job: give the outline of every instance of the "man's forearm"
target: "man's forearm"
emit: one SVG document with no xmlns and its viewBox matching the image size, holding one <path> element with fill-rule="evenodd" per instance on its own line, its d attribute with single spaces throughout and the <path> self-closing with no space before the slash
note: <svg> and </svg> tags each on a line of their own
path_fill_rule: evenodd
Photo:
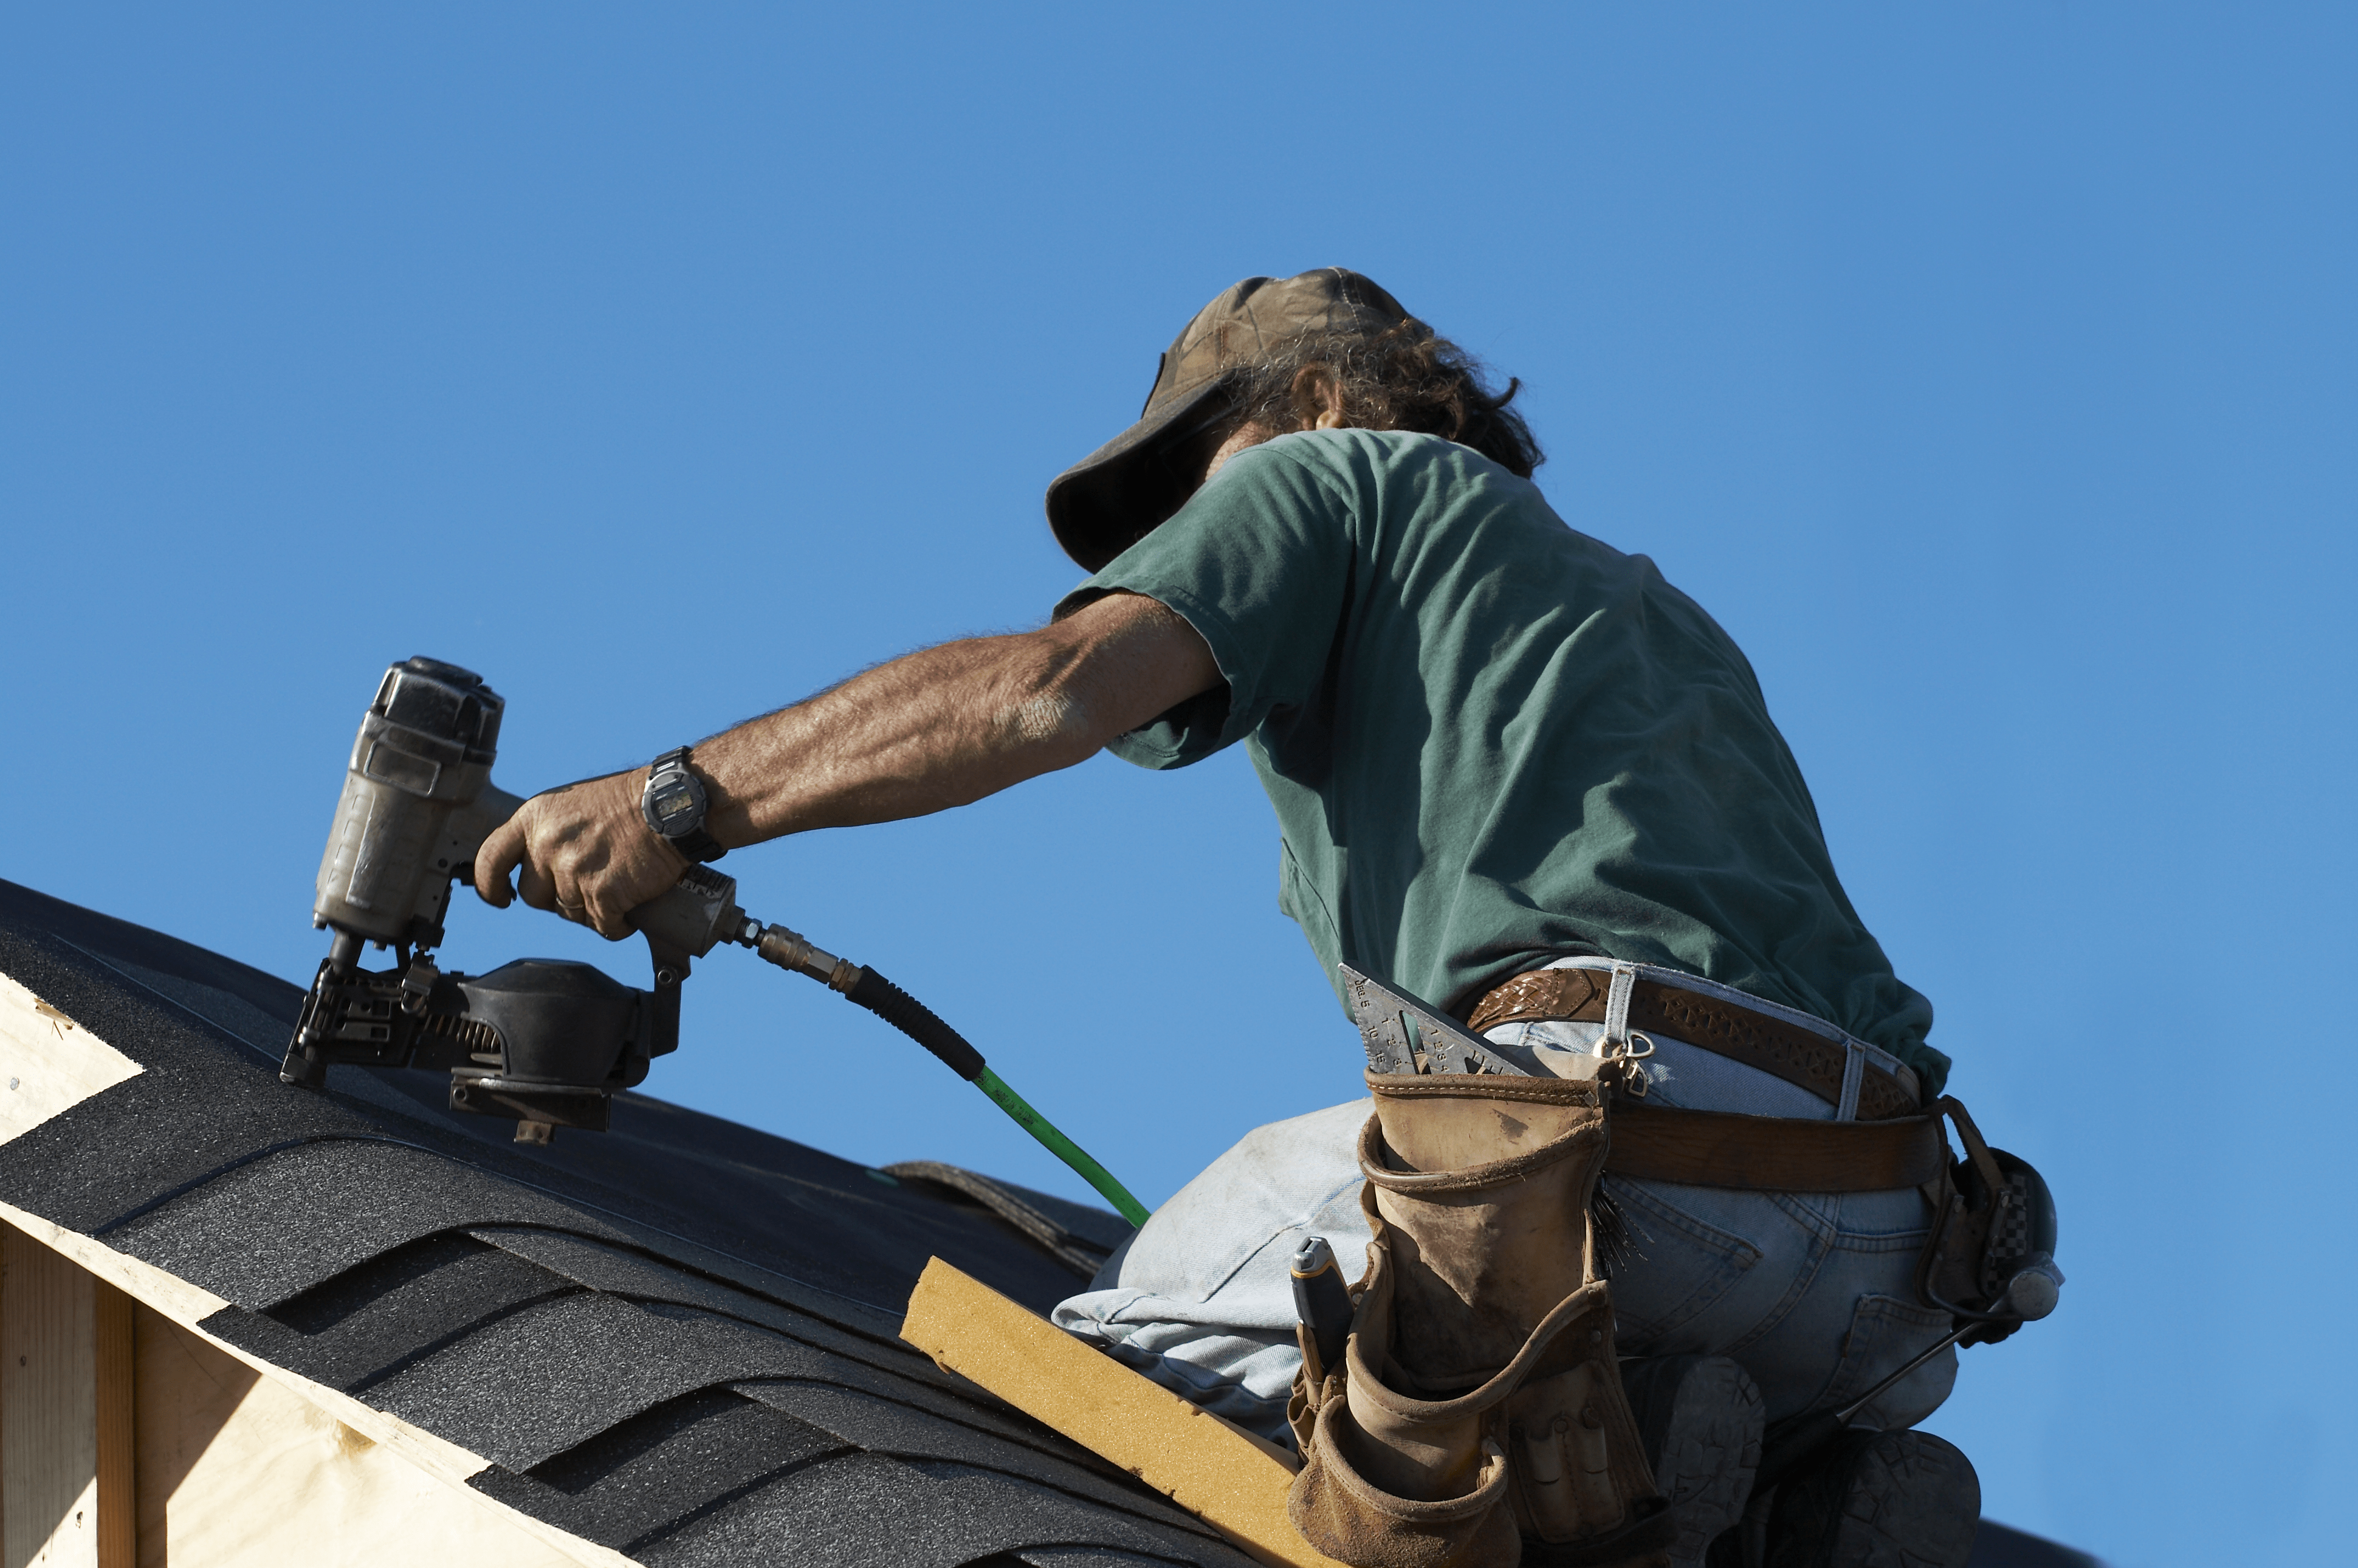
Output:
<svg viewBox="0 0 2358 1568">
<path fill-rule="evenodd" d="M 1038 632 L 949 643 L 876 667 L 806 702 L 748 722 L 696 747 L 694 762 L 709 787 L 706 831 L 732 849 L 795 831 L 890 820 L 944 809 L 1084 760 L 1111 740 L 1222 679 L 1207 646 L 1184 621 L 1148 598 L 1114 593 Z M 678 850 L 646 827 L 639 809 L 644 770 L 630 770 L 535 796 L 485 841 L 475 860 L 475 884 L 485 900 L 504 907 L 513 892 L 533 906 L 556 910 L 617 939 L 631 931 L 630 913 L 676 882 L 685 864 Z"/>
<path fill-rule="evenodd" d="M 714 792 L 707 829 L 731 847 L 814 828 L 886 821 L 967 804 L 1031 777 L 1078 763 L 1111 740 L 1219 680 L 1207 649 L 1187 623 L 1150 600 L 1114 594 L 1040 632 L 960 640 L 892 660 L 793 707 L 749 721 L 698 746 L 694 760 Z"/>
<path fill-rule="evenodd" d="M 919 651 L 870 670 L 797 705 L 746 722 L 697 747 L 694 761 L 714 793 L 706 827 L 725 844 L 740 846 L 797 831 L 897 819 L 963 805 L 1029 777 L 1077 762 L 1096 748 L 1081 745 L 1023 637 L 968 639 Z"/>
</svg>

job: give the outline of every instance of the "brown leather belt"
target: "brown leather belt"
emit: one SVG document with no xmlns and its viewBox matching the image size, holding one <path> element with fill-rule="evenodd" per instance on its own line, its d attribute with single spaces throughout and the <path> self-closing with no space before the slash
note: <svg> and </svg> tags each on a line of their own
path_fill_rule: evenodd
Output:
<svg viewBox="0 0 2358 1568">
<path fill-rule="evenodd" d="M 1709 995 L 1666 985 L 1640 976 L 1632 989 L 1628 1023 L 1634 1031 L 1655 1032 L 1710 1050 L 1810 1090 L 1831 1104 L 1839 1104 L 1848 1050 L 1841 1044 L 1782 1020 Z M 1498 987 L 1478 1001 L 1466 1025 L 1476 1036 L 1502 1023 L 1541 1021 L 1604 1022 L 1611 975 L 1607 970 L 1556 968 L 1524 972 Z M 1898 1078 L 1870 1063 L 1863 1075 L 1856 1114 L 1862 1123 L 1910 1116 L 1920 1108 L 1916 1092 Z M 1794 1190 L 1845 1190 L 1825 1187 Z"/>
<path fill-rule="evenodd" d="M 1804 1192 L 1866 1192 L 1921 1185 L 1936 1178 L 1950 1159 L 1945 1137 L 1936 1115 L 1918 1115 L 1876 1121 L 1838 1122 L 1685 1110 L 1618 1097 L 1610 1113 L 1606 1171 L 1642 1179 L 1751 1190 Z"/>
</svg>

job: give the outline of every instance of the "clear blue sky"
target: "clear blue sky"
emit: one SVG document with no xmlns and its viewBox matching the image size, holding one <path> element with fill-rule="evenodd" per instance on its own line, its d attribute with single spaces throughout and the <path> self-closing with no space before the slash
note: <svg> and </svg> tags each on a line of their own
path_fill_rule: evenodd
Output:
<svg viewBox="0 0 2358 1568">
<path fill-rule="evenodd" d="M 1745 645 L 1813 787 L 1846 885 L 1906 978 L 1934 999 L 1959 1093 L 2057 1188 L 2071 1286 L 2054 1320 L 1966 1358 L 1958 1395 L 1932 1422 L 1974 1454 L 1994 1514 L 2136 1564 L 2350 1561 L 2340 1486 L 2353 1465 L 2351 811 L 2353 513 L 2358 511 L 2358 31 L 2346 6 L 1987 5 L 1144 8 L 10 7 L 0 20 L 1 873 L 301 979 L 319 960 L 309 891 L 351 733 L 385 662 L 421 652 L 480 668 L 511 701 L 499 776 L 520 792 L 630 764 L 928 641 L 1035 622 L 1075 578 L 1040 517 L 1044 482 L 1133 416 L 1164 342 L 1235 277 L 1347 264 L 1527 384 L 1551 499 L 1573 525 L 1652 557 Z M 748 906 L 889 973 L 962 1026 L 1016 1084 L 1152 1203 L 1253 1124 L 1352 1097 L 1358 1053 L 1307 947 L 1275 909 L 1275 825 L 1240 756 L 1163 776 L 1102 759 L 957 814 L 732 855 Z M 719 953 L 690 982 L 684 1046 L 647 1087 L 868 1162 L 938 1157 L 1076 1195 L 1080 1185 L 928 1057 L 817 988 Z M 643 984 L 644 952 L 465 901 L 448 961 L 576 955 Z"/>
</svg>

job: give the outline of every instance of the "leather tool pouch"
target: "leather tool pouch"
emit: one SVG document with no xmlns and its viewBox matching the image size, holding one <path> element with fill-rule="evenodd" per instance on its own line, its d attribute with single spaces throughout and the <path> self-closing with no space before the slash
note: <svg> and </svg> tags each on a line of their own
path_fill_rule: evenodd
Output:
<svg viewBox="0 0 2358 1568">
<path fill-rule="evenodd" d="M 1518 1562 L 1583 1568 L 1666 1568 L 1674 1524 L 1654 1482 L 1618 1376 L 1609 1284 L 1600 1276 L 1589 1207 L 1606 1152 L 1606 1085 L 1504 1073 L 1370 1075 L 1378 1110 L 1361 1132 L 1362 1201 L 1372 1237 L 1341 1368 L 1325 1367 L 1308 1333 L 1288 1412 L 1305 1463 L 1289 1495 L 1289 1518 L 1311 1545 L 1354 1568 L 1509 1568 Z M 1421 1042 L 1428 1057 L 1446 1057 L 1452 1047 L 1434 1029 Z"/>
<path fill-rule="evenodd" d="M 1997 1342 L 2016 1332 L 2027 1316 L 2007 1295 L 2009 1282 L 2026 1270 L 2042 1273 L 2059 1287 L 2062 1278 L 2052 1263 L 2056 1237 L 2056 1210 L 2046 1183 L 2028 1162 L 1987 1145 L 1963 1105 L 1945 1096 L 1931 1109 L 1955 1127 L 1965 1152 L 1921 1189 L 1931 1209 L 1931 1229 L 1918 1265 L 1917 1288 L 1924 1304 L 1950 1313 L 1956 1322 L 1978 1324 L 1959 1341 L 1965 1346 Z"/>
</svg>

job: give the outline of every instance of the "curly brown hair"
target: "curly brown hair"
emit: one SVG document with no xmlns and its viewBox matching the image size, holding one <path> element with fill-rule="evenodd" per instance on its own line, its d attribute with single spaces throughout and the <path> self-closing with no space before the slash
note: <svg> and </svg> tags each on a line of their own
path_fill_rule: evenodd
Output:
<svg viewBox="0 0 2358 1568">
<path fill-rule="evenodd" d="M 1475 449 L 1520 477 L 1529 478 L 1545 457 L 1520 411 L 1509 406 L 1521 385 L 1512 377 L 1503 391 L 1491 391 L 1479 361 L 1417 319 L 1410 318 L 1377 334 L 1318 331 L 1282 341 L 1235 373 L 1226 428 L 1250 422 L 1280 434 L 1307 428 L 1337 392 L 1344 419 L 1352 427 L 1428 432 Z"/>
<path fill-rule="evenodd" d="M 1475 449 L 1520 477 L 1529 478 L 1545 458 L 1520 411 L 1509 406 L 1521 384 L 1511 378 L 1503 391 L 1491 391 L 1479 361 L 1413 317 L 1378 332 L 1321 330 L 1281 340 L 1224 377 L 1218 394 L 1195 421 L 1162 435 L 1131 460 L 1107 466 L 1090 483 L 1090 506 L 1102 520 L 1076 557 L 1093 571 L 1173 516 L 1201 484 L 1214 452 L 1243 424 L 1255 424 L 1272 436 L 1309 428 L 1336 392 L 1347 424 L 1362 428 L 1410 430 L 1435 434 Z"/>
</svg>

